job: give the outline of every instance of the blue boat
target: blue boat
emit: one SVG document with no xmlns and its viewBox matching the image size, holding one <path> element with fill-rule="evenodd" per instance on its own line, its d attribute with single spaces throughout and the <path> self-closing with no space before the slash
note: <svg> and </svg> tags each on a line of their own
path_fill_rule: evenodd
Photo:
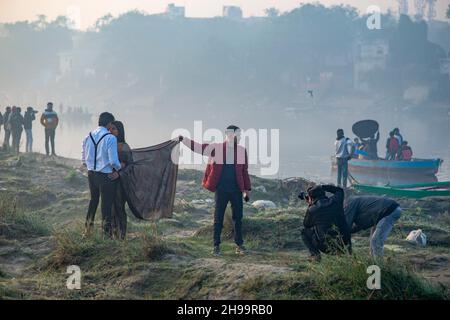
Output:
<svg viewBox="0 0 450 320">
<path fill-rule="evenodd" d="M 348 164 L 350 172 L 380 173 L 386 174 L 413 175 L 433 175 L 437 174 L 442 161 L 441 159 L 419 159 L 415 158 L 410 161 L 395 161 L 379 159 L 380 160 L 351 159 Z"/>
</svg>

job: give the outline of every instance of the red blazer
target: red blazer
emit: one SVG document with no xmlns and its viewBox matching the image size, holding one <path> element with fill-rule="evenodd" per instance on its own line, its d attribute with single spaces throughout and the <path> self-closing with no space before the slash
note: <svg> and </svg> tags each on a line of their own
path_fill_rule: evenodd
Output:
<svg viewBox="0 0 450 320">
<path fill-rule="evenodd" d="M 191 140 L 190 149 L 193 151 L 209 157 L 207 166 L 204 175 L 202 183 L 203 187 L 212 192 L 215 192 L 221 177 L 222 170 L 226 157 L 226 142 L 209 144 L 200 144 Z M 237 183 L 239 188 L 242 192 L 246 190 L 251 190 L 251 184 L 248 172 L 248 160 L 247 153 L 244 147 L 237 145 L 235 149 L 234 159 Z"/>
</svg>

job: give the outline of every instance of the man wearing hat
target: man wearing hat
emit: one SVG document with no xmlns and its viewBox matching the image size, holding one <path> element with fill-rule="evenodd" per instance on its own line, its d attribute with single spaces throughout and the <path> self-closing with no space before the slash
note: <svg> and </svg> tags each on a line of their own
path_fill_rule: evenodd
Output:
<svg viewBox="0 0 450 320">
<path fill-rule="evenodd" d="M 345 252 L 345 246 L 351 252 L 351 242 L 350 229 L 346 221 L 343 208 L 344 198 L 344 189 L 331 185 L 317 185 L 319 186 L 309 187 L 306 194 L 303 198 L 308 202 L 308 208 L 303 223 L 304 227 L 302 234 L 303 241 L 308 248 L 314 260 L 319 260 L 321 252 L 326 253 L 330 253 Z M 330 198 L 326 196 L 326 192 L 333 194 Z"/>
<path fill-rule="evenodd" d="M 29 107 L 28 107 L 24 115 L 24 125 L 23 125 L 26 135 L 26 152 L 32 152 L 33 137 L 32 134 L 32 122 L 36 119 L 35 116 L 36 112 L 31 106 Z"/>
</svg>

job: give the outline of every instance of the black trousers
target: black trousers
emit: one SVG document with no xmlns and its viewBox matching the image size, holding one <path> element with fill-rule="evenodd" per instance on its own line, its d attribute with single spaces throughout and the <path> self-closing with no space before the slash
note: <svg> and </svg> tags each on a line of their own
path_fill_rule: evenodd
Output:
<svg viewBox="0 0 450 320">
<path fill-rule="evenodd" d="M 18 154 L 19 153 L 21 136 L 22 136 L 22 130 L 11 130 L 12 140 L 12 148 L 13 152 Z"/>
<path fill-rule="evenodd" d="M 232 213 L 232 218 L 234 230 L 234 240 L 236 244 L 240 246 L 243 244 L 242 229 L 243 207 L 243 196 L 241 191 L 236 191 L 228 192 L 230 191 L 217 190 L 215 194 L 215 201 L 214 224 L 214 245 L 216 246 L 220 245 L 221 241 L 221 233 L 223 226 L 224 216 L 227 206 L 230 201 L 231 205 Z"/>
<path fill-rule="evenodd" d="M 105 234 L 111 237 L 112 235 L 112 208 L 115 199 L 117 186 L 119 179 L 113 181 L 109 179 L 108 174 L 98 172 L 88 171 L 88 179 L 91 197 L 86 218 L 86 227 L 93 227 L 95 216 L 100 199 L 101 197 L 102 226 Z"/>
<path fill-rule="evenodd" d="M 304 230 L 303 228 L 301 235 L 302 235 L 302 239 L 305 244 L 310 252 L 311 256 L 319 256 L 321 251 L 325 251 L 325 247 L 323 243 L 324 242 L 319 241 L 317 236 L 316 236 L 313 228 L 305 228 Z"/>
<path fill-rule="evenodd" d="M 351 244 L 345 245 L 341 235 L 337 232 L 333 230 L 329 230 L 327 234 L 321 239 L 316 233 L 314 228 L 304 228 L 302 231 L 302 239 L 305 244 L 309 250 L 311 255 L 316 256 L 320 255 L 320 252 L 330 254 L 337 254 L 349 252 L 351 253 Z"/>
<path fill-rule="evenodd" d="M 50 153 L 49 143 L 51 144 L 52 154 L 53 155 L 55 155 L 55 133 L 56 129 L 47 129 L 46 127 L 45 132 L 45 144 L 46 154 L 49 155 Z"/>
<path fill-rule="evenodd" d="M 5 150 L 9 150 L 10 145 L 11 131 L 7 129 L 5 129 L 5 134 L 4 139 L 3 146 Z"/>
</svg>

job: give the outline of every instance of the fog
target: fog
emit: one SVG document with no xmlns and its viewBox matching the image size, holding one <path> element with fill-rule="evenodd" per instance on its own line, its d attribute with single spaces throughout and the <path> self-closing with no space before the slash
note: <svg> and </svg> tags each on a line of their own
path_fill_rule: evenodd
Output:
<svg viewBox="0 0 450 320">
<path fill-rule="evenodd" d="M 389 131 L 398 126 L 418 158 L 441 158 L 445 160 L 438 179 L 450 179 L 450 93 L 449 74 L 444 67 L 450 50 L 450 25 L 446 22 L 427 21 L 421 18 L 388 14 L 382 16 L 383 26 L 382 30 L 367 30 L 366 19 L 349 7 L 326 8 L 320 5 L 305 5 L 282 15 L 275 14 L 264 18 L 232 19 L 224 18 L 204 19 L 170 18 L 164 15 L 147 15 L 133 11 L 117 18 L 106 17 L 98 21 L 96 28 L 85 32 L 70 30 L 64 17 L 48 22 L 43 16 L 37 21 L 0 25 L 0 105 L 2 112 L 6 105 L 31 106 L 42 112 L 47 101 L 52 101 L 62 121 L 56 135 L 57 155 L 80 159 L 82 138 L 95 128 L 98 114 L 103 111 L 110 111 L 125 124 L 127 142 L 133 147 L 145 147 L 170 139 L 174 130 L 181 128 L 194 132 L 194 121 L 202 121 L 203 129 L 216 128 L 223 131 L 230 123 L 245 129 L 278 129 L 280 133 L 279 171 L 274 177 L 300 176 L 325 182 L 332 181 L 330 163 L 337 128 L 341 128 L 353 139 L 352 123 L 364 119 L 375 119 L 380 125 L 379 157 L 385 155 L 385 144 Z M 37 120 L 34 125 L 34 151 L 44 152 L 44 131 Z M 65 115 L 69 107 L 82 107 L 92 114 L 90 122 Z M 258 175 L 258 166 L 253 166 L 251 172 Z"/>
</svg>

